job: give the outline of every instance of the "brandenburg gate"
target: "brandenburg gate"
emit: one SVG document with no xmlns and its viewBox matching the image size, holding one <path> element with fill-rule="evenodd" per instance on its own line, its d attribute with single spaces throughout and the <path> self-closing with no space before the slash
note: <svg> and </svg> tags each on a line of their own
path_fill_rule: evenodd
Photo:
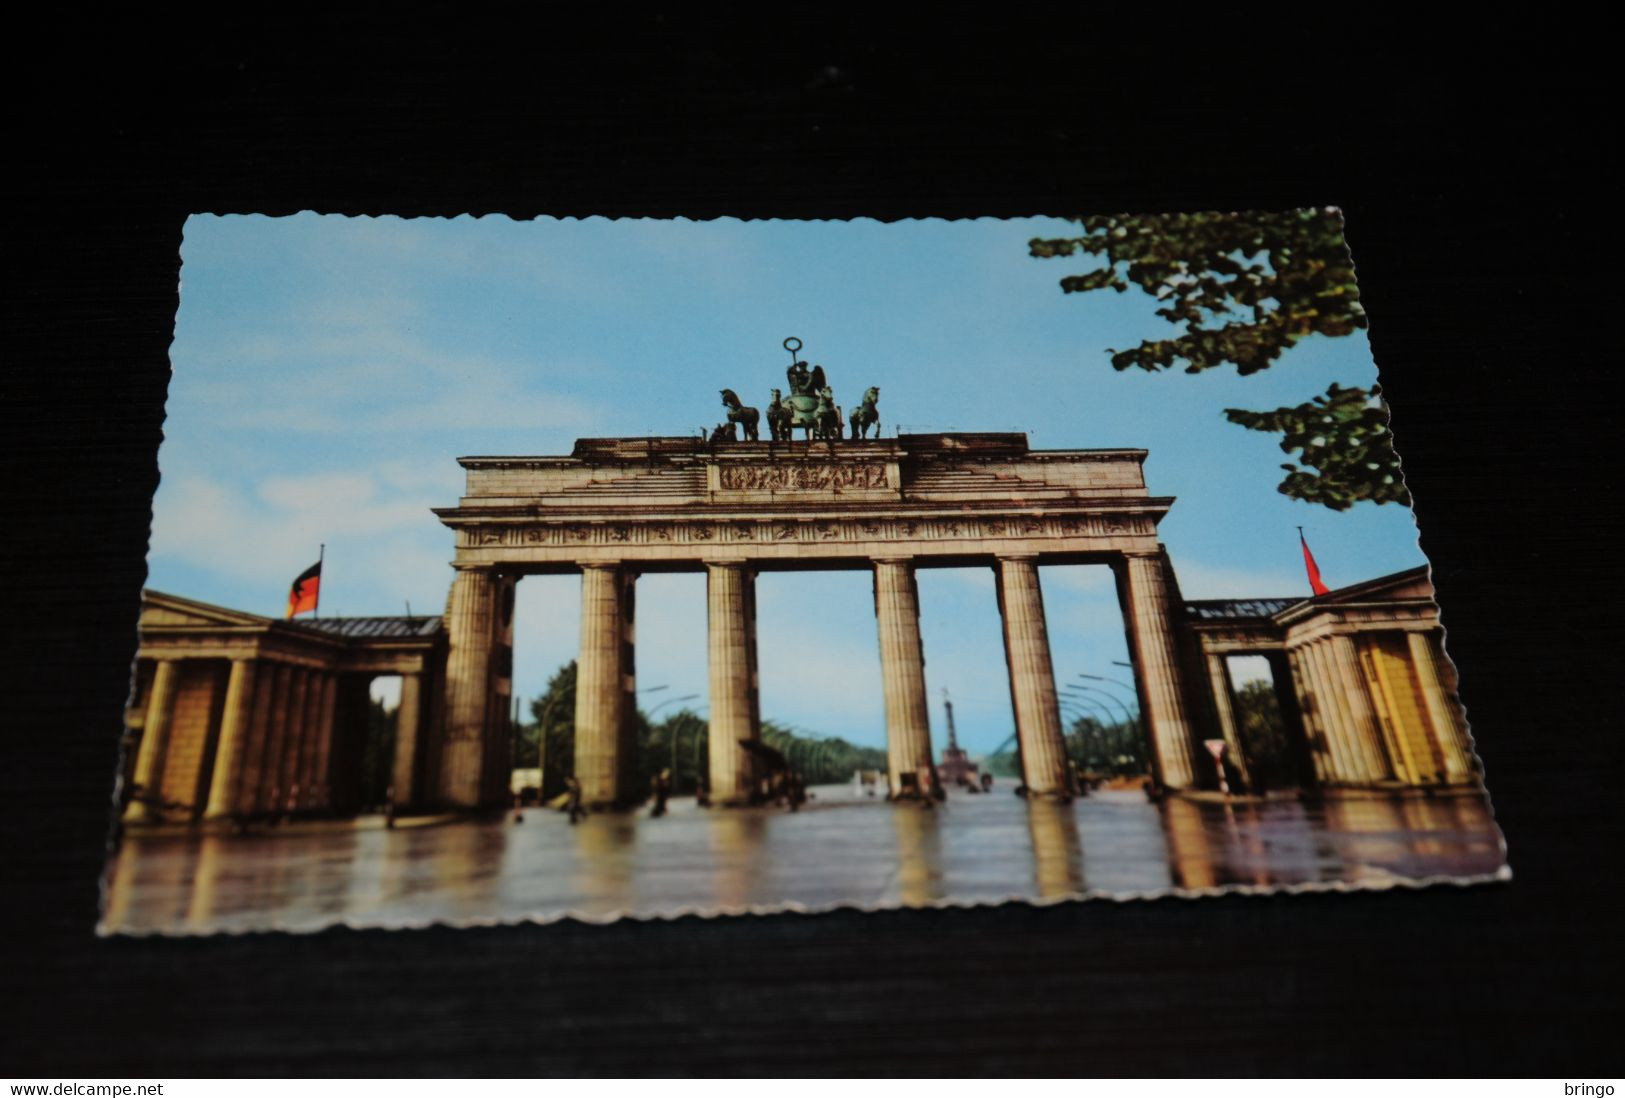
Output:
<svg viewBox="0 0 1625 1098">
<path fill-rule="evenodd" d="M 860 569 L 872 572 L 884 693 L 890 788 L 896 796 L 918 791 L 933 771 L 915 571 L 931 567 L 988 567 L 994 571 L 1024 783 L 1030 795 L 1065 797 L 1072 792 L 1037 568 L 1045 564 L 1109 564 L 1115 572 L 1157 783 L 1174 791 L 1196 784 L 1194 741 L 1178 637 L 1181 602 L 1157 527 L 1173 500 L 1146 492 L 1142 449 L 1031 451 L 1023 433 L 943 433 L 873 439 L 711 443 L 697 438 L 582 439 L 567 457 L 461 457 L 467 488 L 458 505 L 434 512 L 455 532 L 455 573 L 446 615 L 445 719 L 436 800 L 454 807 L 500 802 L 507 788 L 506 716 L 512 691 L 514 587 L 524 575 L 567 573 L 582 576 L 580 651 L 577 670 L 576 773 L 589 803 L 630 802 L 635 678 L 635 590 L 639 574 L 660 571 L 705 572 L 708 590 L 710 727 L 709 789 L 716 803 L 744 803 L 752 793 L 751 752 L 743 745 L 760 737 L 753 584 L 758 573 L 783 570 Z"/>
<path fill-rule="evenodd" d="M 145 592 L 120 807 L 127 824 L 353 813 L 362 809 L 368 682 L 381 673 L 402 676 L 402 695 L 389 762 L 388 805 L 407 810 L 492 808 L 510 798 L 515 586 L 526 574 L 580 574 L 582 590 L 575 721 L 575 771 L 585 802 L 613 806 L 636 801 L 635 588 L 644 572 L 704 572 L 709 595 L 709 795 L 715 804 L 751 803 L 760 730 L 754 581 L 764 571 L 860 569 L 872 573 L 885 711 L 889 793 L 896 797 L 936 795 L 915 573 L 929 567 L 989 567 L 994 573 L 1025 794 L 1067 799 L 1073 790 L 1039 578 L 1041 564 L 1107 564 L 1115 573 L 1155 793 L 1227 788 L 1222 755 L 1245 790 L 1359 791 L 1472 785 L 1477 771 L 1425 566 L 1306 598 L 1183 601 L 1157 527 L 1174 501 L 1147 493 L 1141 449 L 1031 450 L 1023 433 L 938 433 L 879 438 L 876 388 L 853 411 L 848 439 L 822 369 L 797 361 L 787 373 L 792 395 L 768 405 L 772 441 L 758 441 L 758 412 L 722 390 L 731 423 L 710 437 L 579 439 L 569 456 L 461 457 L 467 487 L 457 506 L 434 510 L 455 537 L 454 575 L 443 618 L 350 618 L 285 622 L 153 591 Z M 1293 772 L 1283 773 L 1243 735 L 1227 660 L 1261 655 L 1270 667 Z"/>
</svg>

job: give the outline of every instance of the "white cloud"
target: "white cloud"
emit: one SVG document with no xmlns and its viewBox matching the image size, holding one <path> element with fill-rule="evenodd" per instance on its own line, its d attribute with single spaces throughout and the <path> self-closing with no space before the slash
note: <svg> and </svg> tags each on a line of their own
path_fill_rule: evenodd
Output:
<svg viewBox="0 0 1625 1098">
<path fill-rule="evenodd" d="M 1308 594 L 1304 575 L 1285 569 L 1246 569 L 1209 565 L 1186 558 L 1177 558 L 1174 563 L 1181 593 L 1185 598 L 1194 600 L 1232 598 L 1277 598 Z"/>
<path fill-rule="evenodd" d="M 371 471 L 351 470 L 300 476 L 267 477 L 248 491 L 237 490 L 212 475 L 166 476 L 155 511 L 151 550 L 154 560 L 174 559 L 258 584 L 279 582 L 307 564 L 317 546 L 324 543 L 335 550 L 324 586 L 324 603 L 335 591 L 334 579 L 347 575 L 346 585 L 354 594 L 342 611 L 353 614 L 398 612 L 395 605 L 371 607 L 360 604 L 366 592 L 392 592 L 408 598 L 413 592 L 444 591 L 449 580 L 450 540 L 429 511 L 434 497 L 397 490 Z"/>
</svg>

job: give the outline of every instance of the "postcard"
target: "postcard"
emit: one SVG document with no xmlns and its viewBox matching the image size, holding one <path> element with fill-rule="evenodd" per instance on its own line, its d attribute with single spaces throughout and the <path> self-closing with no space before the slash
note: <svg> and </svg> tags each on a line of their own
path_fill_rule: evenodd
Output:
<svg viewBox="0 0 1625 1098">
<path fill-rule="evenodd" d="M 167 934 L 510 923 L 1381 888 L 1509 877 L 1433 593 L 1389 423 L 1339 211 L 1308 210 L 905 222 L 196 216 L 186 222 L 171 381 L 100 932 Z"/>
</svg>

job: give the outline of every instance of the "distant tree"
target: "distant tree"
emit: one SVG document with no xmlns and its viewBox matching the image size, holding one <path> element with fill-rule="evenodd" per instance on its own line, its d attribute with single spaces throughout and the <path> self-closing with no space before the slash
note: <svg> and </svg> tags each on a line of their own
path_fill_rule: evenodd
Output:
<svg viewBox="0 0 1625 1098">
<path fill-rule="evenodd" d="M 1108 351 L 1113 368 L 1159 371 L 1181 364 L 1188 374 L 1231 363 L 1244 376 L 1269 368 L 1294 344 L 1311 335 L 1342 337 L 1367 326 L 1338 211 L 1322 209 L 1278 213 L 1117 215 L 1076 218 L 1081 236 L 1031 239 L 1030 254 L 1040 259 L 1088 254 L 1104 260 L 1097 269 L 1060 280 L 1066 293 L 1112 289 L 1123 293 L 1133 284 L 1162 303 L 1155 313 L 1185 330 L 1178 337 L 1145 340 L 1135 348 Z M 1388 414 L 1379 389 L 1344 388 L 1334 384 L 1324 397 L 1272 412 L 1225 409 L 1226 418 L 1249 429 L 1282 433 L 1281 449 L 1299 463 L 1282 465 L 1288 473 L 1278 489 L 1290 497 L 1344 511 L 1358 501 L 1409 503 L 1387 428 Z"/>
<path fill-rule="evenodd" d="M 1096 775 L 1135 776 L 1150 773 L 1144 742 L 1136 725 L 1119 721 L 1108 724 L 1092 717 L 1077 717 L 1073 722 L 1066 736 L 1068 754 L 1083 772 Z"/>
<path fill-rule="evenodd" d="M 887 753 L 881 749 L 859 746 L 838 737 L 829 737 L 788 728 L 766 719 L 762 723 L 762 741 L 785 756 L 791 769 L 801 774 L 806 784 L 832 784 L 850 781 L 856 770 L 887 770 Z"/>
<path fill-rule="evenodd" d="M 564 790 L 564 779 L 574 772 L 574 726 L 577 666 L 575 661 L 570 661 L 553 674 L 543 694 L 531 701 L 530 708 L 543 775 L 542 795 L 544 799 L 553 797 Z"/>
<path fill-rule="evenodd" d="M 379 698 L 369 697 L 367 714 L 368 730 L 362 757 L 362 780 L 363 802 L 365 807 L 381 806 L 388 801 L 387 792 L 393 778 L 393 762 L 396 733 L 397 709 L 388 708 Z"/>
<path fill-rule="evenodd" d="M 1248 767 L 1256 783 L 1262 783 L 1266 789 L 1295 784 L 1296 779 L 1290 746 L 1274 685 L 1270 681 L 1254 680 L 1244 684 L 1234 692 L 1236 720 Z"/>
<path fill-rule="evenodd" d="M 548 800 L 562 792 L 565 777 L 574 772 L 574 723 L 577 667 L 574 661 L 562 666 L 550 679 L 544 692 L 529 703 L 531 721 L 520 729 L 515 766 L 534 766 L 545 750 L 542 797 Z M 673 791 L 692 792 L 698 777 L 708 774 L 709 729 L 707 720 L 685 707 L 653 724 L 641 710 L 633 715 L 635 748 L 635 791 L 640 794 L 649 789 L 651 780 L 661 769 L 673 769 Z M 842 739 L 792 729 L 769 720 L 762 721 L 762 741 L 780 752 L 808 784 L 846 782 L 858 769 L 886 769 L 886 751 L 854 745 Z"/>
<path fill-rule="evenodd" d="M 981 768 L 984 772 L 999 777 L 1021 777 L 1019 755 L 1013 750 L 987 755 L 981 762 Z"/>
<path fill-rule="evenodd" d="M 697 778 L 708 771 L 708 721 L 691 710 L 684 708 L 666 717 L 649 731 L 648 755 L 655 770 L 672 766 L 673 792 L 692 792 L 696 787 Z"/>
</svg>

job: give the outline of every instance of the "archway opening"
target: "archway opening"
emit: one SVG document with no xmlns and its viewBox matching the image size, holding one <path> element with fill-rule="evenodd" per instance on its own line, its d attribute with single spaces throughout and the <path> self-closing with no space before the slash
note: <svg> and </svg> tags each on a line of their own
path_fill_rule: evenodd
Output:
<svg viewBox="0 0 1625 1098">
<path fill-rule="evenodd" d="M 983 774 L 1009 787 L 1020 780 L 1020 762 L 993 570 L 985 567 L 923 568 L 916 573 L 933 743 L 943 788 L 969 790 L 964 766 L 950 763 L 949 721 L 951 712 L 954 744 L 966 755 L 964 762 L 975 767 L 976 788 L 980 789 Z"/>
<path fill-rule="evenodd" d="M 706 576 L 701 573 L 646 573 L 636 580 L 635 646 L 636 688 L 634 795 L 652 791 L 652 781 L 664 771 L 669 771 L 668 791 L 675 795 L 693 795 L 697 777 L 707 774 L 708 640 Z"/>
<path fill-rule="evenodd" d="M 1129 650 L 1119 584 L 1111 567 L 1105 564 L 1055 564 L 1039 568 L 1057 692 L 1060 701 L 1068 755 L 1090 787 L 1140 785 L 1152 772 L 1152 750 L 1146 721 L 1141 707 L 1137 671 Z"/>
<path fill-rule="evenodd" d="M 879 775 L 879 792 L 885 792 L 886 756 L 885 709 L 877 647 L 872 573 L 866 570 L 763 572 L 756 578 L 756 617 L 759 699 L 763 741 L 809 786 L 851 783 L 858 774 Z"/>
<path fill-rule="evenodd" d="M 383 812 L 388 806 L 392 796 L 403 802 L 412 798 L 410 792 L 393 790 L 395 757 L 398 738 L 402 678 L 398 675 L 381 675 L 372 678 L 367 684 L 364 722 L 359 729 L 360 748 L 354 770 L 357 811 L 361 813 Z M 341 712 L 340 717 L 353 720 L 353 716 Z"/>
<path fill-rule="evenodd" d="M 580 643 L 581 579 L 577 573 L 526 576 L 518 583 L 515 595 L 513 668 L 514 728 L 512 788 L 526 801 L 555 798 L 563 792 L 565 780 L 574 770 L 575 672 Z"/>
</svg>

